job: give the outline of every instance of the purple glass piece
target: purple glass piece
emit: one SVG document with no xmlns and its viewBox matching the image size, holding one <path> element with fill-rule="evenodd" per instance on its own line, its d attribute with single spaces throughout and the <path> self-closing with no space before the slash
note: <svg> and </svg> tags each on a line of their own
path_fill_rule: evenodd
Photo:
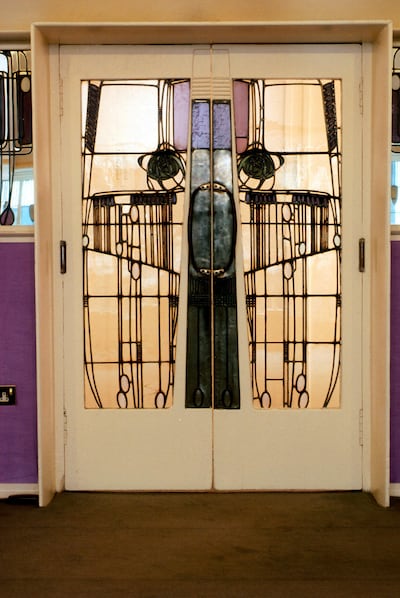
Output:
<svg viewBox="0 0 400 598">
<path fill-rule="evenodd" d="M 190 88 L 189 81 L 185 81 L 180 83 L 174 84 L 173 90 L 174 96 L 174 145 L 177 150 L 186 150 L 187 146 L 189 122 L 189 108 Z"/>
<path fill-rule="evenodd" d="M 213 149 L 231 149 L 231 129 L 230 106 L 230 102 L 219 102 L 215 101 L 213 104 Z"/>
<path fill-rule="evenodd" d="M 210 105 L 208 101 L 196 101 L 193 102 L 192 111 L 192 149 L 210 149 Z"/>
<path fill-rule="evenodd" d="M 235 122 L 236 142 L 236 150 L 238 154 L 245 151 L 248 145 L 249 125 L 249 84 L 243 81 L 234 81 L 233 88 L 234 121 Z"/>
</svg>

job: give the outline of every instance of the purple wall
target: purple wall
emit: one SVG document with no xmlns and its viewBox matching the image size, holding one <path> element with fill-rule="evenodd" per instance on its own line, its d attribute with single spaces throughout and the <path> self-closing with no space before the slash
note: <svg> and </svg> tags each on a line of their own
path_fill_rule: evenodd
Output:
<svg viewBox="0 0 400 598">
<path fill-rule="evenodd" d="M 393 483 L 400 483 L 400 241 L 392 241 L 391 246 L 391 366 L 390 370 L 391 398 L 390 435 L 391 448 L 390 469 L 390 481 Z"/>
<path fill-rule="evenodd" d="M 34 243 L 0 243 L 0 315 L 1 319 L 0 332 L 0 385 L 16 385 L 16 406 L 0 406 L 0 483 L 36 483 L 38 479 L 37 470 L 36 394 L 35 328 L 34 279 Z"/>
</svg>

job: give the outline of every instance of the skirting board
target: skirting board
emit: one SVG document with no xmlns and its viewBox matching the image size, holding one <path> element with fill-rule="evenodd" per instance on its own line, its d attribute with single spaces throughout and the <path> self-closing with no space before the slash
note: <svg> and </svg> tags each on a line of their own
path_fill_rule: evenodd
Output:
<svg viewBox="0 0 400 598">
<path fill-rule="evenodd" d="M 390 496 L 395 497 L 400 497 L 400 483 L 391 483 L 390 486 Z"/>
<path fill-rule="evenodd" d="M 39 490 L 38 488 L 38 484 L 15 484 L 11 483 L 9 484 L 0 484 L 0 499 L 4 499 L 11 496 L 29 494 L 38 494 Z"/>
</svg>

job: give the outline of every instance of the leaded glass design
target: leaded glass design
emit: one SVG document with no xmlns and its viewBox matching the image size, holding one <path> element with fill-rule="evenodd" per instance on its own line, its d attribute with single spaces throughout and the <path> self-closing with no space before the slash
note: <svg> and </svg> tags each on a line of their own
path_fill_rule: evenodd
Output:
<svg viewBox="0 0 400 598">
<path fill-rule="evenodd" d="M 30 51 L 14 50 L 0 50 L 0 225 L 33 224 L 33 179 L 32 156 L 32 113 Z"/>
<path fill-rule="evenodd" d="M 189 229 L 188 321 L 187 348 L 186 407 L 195 408 L 235 409 L 240 407 L 239 388 L 235 249 L 236 239 L 236 211 L 233 194 L 233 179 L 231 109 L 231 101 L 195 100 L 192 105 L 192 126 Z"/>
<path fill-rule="evenodd" d="M 185 80 L 134 80 L 128 81 L 82 81 L 82 203 L 84 346 L 85 378 L 85 407 L 90 408 L 166 408 L 171 406 L 175 364 L 177 323 L 180 277 L 181 246 L 189 105 L 189 82 Z"/>
<path fill-rule="evenodd" d="M 338 407 L 340 403 L 341 284 L 341 113 L 340 109 L 341 85 L 339 80 L 249 80 L 234 81 L 234 95 L 236 139 L 244 261 L 245 286 L 253 396 L 253 403 L 256 408 L 315 408 Z"/>
<path fill-rule="evenodd" d="M 337 80 L 241 80 L 233 81 L 233 106 L 228 92 L 218 99 L 190 97 L 189 80 L 83 81 L 82 86 L 82 204 L 84 345 L 85 359 L 85 407 L 90 408 L 160 408 L 171 407 L 175 368 L 182 243 L 188 243 L 186 391 L 185 405 L 189 408 L 236 409 L 240 408 L 238 338 L 236 250 L 243 250 L 243 259 L 253 405 L 257 408 L 321 408 L 340 407 L 341 309 L 341 82 Z M 241 247 L 237 247 L 237 216 L 234 195 L 239 190 Z M 183 232 L 185 191 L 188 203 L 187 228 Z"/>
<path fill-rule="evenodd" d="M 392 75 L 392 137 L 391 176 L 391 224 L 399 225 L 400 221 L 399 189 L 400 185 L 400 48 L 396 47 L 393 50 Z"/>
<path fill-rule="evenodd" d="M 393 49 L 392 78 L 392 144 L 400 145 L 400 48 L 397 47 Z"/>
</svg>

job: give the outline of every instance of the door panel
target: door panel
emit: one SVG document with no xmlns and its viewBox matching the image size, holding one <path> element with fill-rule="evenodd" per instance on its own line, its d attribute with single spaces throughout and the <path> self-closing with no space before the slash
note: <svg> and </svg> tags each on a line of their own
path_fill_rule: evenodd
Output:
<svg viewBox="0 0 400 598">
<path fill-rule="evenodd" d="M 253 402 L 244 400 L 239 412 L 214 413 L 214 478 L 217 489 L 241 488 L 264 489 L 329 489 L 361 487 L 361 448 L 359 442 L 359 411 L 361 407 L 361 373 L 360 352 L 355 348 L 361 340 L 361 286 L 357 265 L 361 202 L 361 118 L 358 106 L 358 84 L 360 73 L 360 49 L 353 46 L 311 48 L 306 46 L 279 48 L 235 47 L 230 50 L 230 73 L 233 80 L 255 79 L 265 87 L 252 92 L 265 100 L 258 103 L 264 116 L 264 139 L 256 128 L 251 149 L 258 151 L 267 144 L 268 152 L 264 157 L 264 178 L 272 181 L 269 188 L 259 187 L 260 176 L 249 190 L 241 169 L 241 156 L 250 157 L 242 138 L 239 159 L 239 190 L 243 255 L 244 286 L 238 288 L 239 319 L 247 311 L 248 344 Z M 300 84 L 304 102 L 291 103 L 289 97 Z M 246 339 L 239 336 L 240 362 L 244 363 Z M 277 125 L 277 109 L 285 115 L 283 128 Z M 285 96 L 276 104 L 281 83 L 285 84 Z M 318 119 L 325 124 L 324 136 L 317 128 Z M 246 384 L 246 370 L 241 370 L 242 386 Z M 298 134 L 299 119 L 303 124 L 302 134 Z M 313 98 L 316 90 L 321 98 L 317 103 Z M 245 329 L 239 320 L 239 334 Z M 285 101 L 289 109 L 282 108 Z"/>
<path fill-rule="evenodd" d="M 358 439 L 358 420 L 361 403 L 360 323 L 361 287 L 356 255 L 361 203 L 360 139 L 361 123 L 358 107 L 360 49 L 356 46 L 165 47 L 117 47 L 66 47 L 61 49 L 61 76 L 64 81 L 63 154 L 63 236 L 70 247 L 68 272 L 65 276 L 65 372 L 65 399 L 68 427 L 66 454 L 66 487 L 70 489 L 330 489 L 361 488 L 361 450 Z M 136 110 L 131 107 L 139 92 L 144 95 Z M 109 125 L 105 113 L 107 101 L 113 116 Z"/>
<path fill-rule="evenodd" d="M 110 84 L 107 90 L 114 109 L 112 127 L 123 150 L 110 147 L 106 124 L 102 127 L 102 103 L 97 117 L 93 97 L 87 103 L 93 119 L 81 119 L 82 81 L 98 87 L 101 81 L 152 81 L 187 80 L 192 70 L 192 49 L 166 48 L 162 55 L 154 48 L 90 48 L 66 47 L 61 49 L 62 77 L 66 83 L 62 137 L 66 168 L 63 172 L 63 234 L 67 242 L 69 267 L 64 279 L 66 322 L 77 321 L 66 327 L 65 371 L 76 374 L 65 378 L 65 399 L 68 427 L 66 451 L 66 488 L 73 489 L 206 489 L 211 487 L 212 420 L 210 411 L 193 414 L 175 397 L 184 396 L 185 360 L 175 353 L 174 345 L 185 343 L 184 327 L 176 328 L 177 311 L 186 310 L 183 302 L 178 303 L 179 277 L 186 277 L 187 245 L 182 243 L 182 256 L 171 254 L 177 245 L 170 240 L 181 236 L 182 222 L 188 216 L 179 179 L 170 191 L 162 174 L 165 131 L 156 130 L 152 136 L 146 135 L 141 148 L 135 145 L 144 115 L 129 120 L 125 105 L 118 103 L 122 91 Z M 170 86 L 154 84 L 143 104 L 154 107 L 154 88 L 161 110 L 169 110 Z M 84 184 L 82 189 L 80 138 L 88 140 L 83 150 Z M 105 341 L 97 340 L 99 325 L 106 329 Z M 175 135 L 178 145 L 186 142 L 179 127 Z M 99 137 L 94 139 L 92 122 L 97 120 Z M 111 238 L 107 232 L 106 223 L 112 224 Z M 82 403 L 85 383 L 87 404 Z M 85 260 L 82 266 L 82 232 Z M 158 323 L 162 314 L 164 321 L 161 331 Z M 85 337 L 82 324 L 82 312 L 85 316 Z M 167 211 L 177 212 L 171 221 Z M 174 380 L 174 396 L 169 387 Z M 140 151 L 140 164 L 134 153 Z M 161 233 L 161 244 L 156 236 Z M 174 170 L 174 179 L 180 174 Z"/>
</svg>

